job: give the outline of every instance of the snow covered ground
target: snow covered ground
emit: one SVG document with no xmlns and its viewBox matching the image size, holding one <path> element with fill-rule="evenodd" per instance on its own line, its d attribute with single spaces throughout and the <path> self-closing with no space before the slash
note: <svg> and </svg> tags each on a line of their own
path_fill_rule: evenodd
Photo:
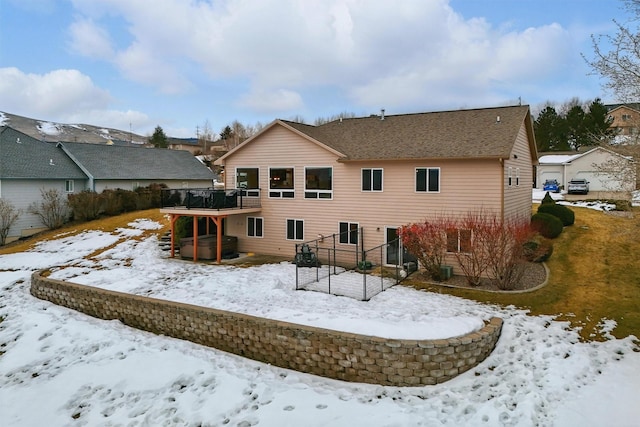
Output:
<svg viewBox="0 0 640 427">
<path fill-rule="evenodd" d="M 0 257 L 0 352 L 0 426 L 173 426 L 500 426 L 637 426 L 640 419 L 640 406 L 636 403 L 640 390 L 640 353 L 634 351 L 633 337 L 598 343 L 580 343 L 576 331 L 548 316 L 528 316 L 525 310 L 487 305 L 454 297 L 395 286 L 366 302 L 313 292 L 295 291 L 295 270 L 289 263 L 243 268 L 198 264 L 166 258 L 155 237 L 140 238 L 144 230 L 160 227 L 157 223 L 140 219 L 113 234 L 89 230 L 75 236 L 61 235 L 54 240 L 40 243 L 34 250 Z M 61 265 L 51 276 L 94 286 L 225 309 L 289 321 L 373 335 L 393 337 L 434 338 L 459 335 L 479 328 L 484 320 L 497 315 L 505 320 L 502 335 L 493 354 L 476 368 L 442 385 L 414 388 L 402 388 L 340 382 L 270 366 L 191 343 L 135 330 L 115 321 L 103 321 L 33 298 L 29 293 L 29 277 L 34 270 Z M 615 323 L 602 318 L 603 332 L 615 329 Z M 95 257 L 83 258 L 100 249 L 106 249 Z"/>
</svg>

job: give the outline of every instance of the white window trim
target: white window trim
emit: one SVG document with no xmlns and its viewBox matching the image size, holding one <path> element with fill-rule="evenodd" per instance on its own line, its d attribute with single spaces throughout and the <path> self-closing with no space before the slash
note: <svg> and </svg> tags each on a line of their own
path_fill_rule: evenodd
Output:
<svg viewBox="0 0 640 427">
<path fill-rule="evenodd" d="M 65 180 L 65 192 L 68 193 L 74 193 L 75 188 L 75 184 L 74 180 Z"/>
<path fill-rule="evenodd" d="M 295 167 L 291 166 L 283 166 L 279 167 L 269 167 L 269 180 L 268 197 L 275 199 L 295 199 Z M 271 171 L 274 169 L 292 169 L 293 177 L 294 181 L 293 184 L 293 188 L 289 189 L 271 189 Z M 283 197 L 284 193 L 291 194 L 291 197 Z M 276 195 L 272 196 L 272 193 L 278 193 L 277 197 Z"/>
<path fill-rule="evenodd" d="M 416 167 L 414 173 L 414 192 L 420 194 L 437 194 L 441 192 L 442 179 L 441 168 L 439 167 Z M 438 170 L 438 191 L 428 191 L 429 183 L 428 171 L 433 169 Z M 426 190 L 424 191 L 417 191 L 417 171 L 423 169 L 427 171 L 427 175 Z"/>
<path fill-rule="evenodd" d="M 508 187 L 511 187 L 512 185 L 512 177 L 513 173 L 512 172 L 513 169 L 510 165 L 508 168 L 508 176 L 507 183 Z"/>
<path fill-rule="evenodd" d="M 247 222 L 246 233 L 247 237 L 254 238 L 264 238 L 264 218 L 262 217 L 247 217 Z M 262 224 L 261 228 L 261 232 L 260 236 L 255 234 L 256 227 L 256 220 L 261 220 Z M 249 224 L 250 220 L 253 220 L 254 224 L 254 235 L 250 235 L 249 232 Z"/>
<path fill-rule="evenodd" d="M 333 198 L 334 177 L 333 170 L 333 166 L 305 166 L 304 169 L 304 198 L 307 200 L 332 200 Z M 307 189 L 307 168 L 318 169 L 331 169 L 331 190 L 311 189 Z M 329 197 L 311 197 L 307 198 L 307 193 L 328 194 L 331 196 Z"/>
<path fill-rule="evenodd" d="M 360 227 L 359 223 L 355 222 L 347 221 L 339 221 L 338 226 L 338 233 L 339 237 L 338 242 L 339 244 L 350 245 L 354 246 L 360 243 Z M 340 240 L 342 236 L 340 229 L 340 225 L 343 224 L 347 224 L 347 242 L 344 242 L 340 241 Z M 356 225 L 358 243 L 355 243 L 351 242 L 351 227 L 352 225 Z"/>
<path fill-rule="evenodd" d="M 519 187 L 520 181 L 520 168 L 516 168 L 516 174 L 515 179 L 516 177 L 515 183 L 516 187 Z"/>
<path fill-rule="evenodd" d="M 256 166 L 239 166 L 235 168 L 234 175 L 234 188 L 237 189 L 239 188 L 238 179 L 238 169 L 257 169 L 258 179 L 258 189 L 243 189 L 245 194 L 242 195 L 245 197 L 249 197 L 260 198 L 260 167 Z"/>
<path fill-rule="evenodd" d="M 304 241 L 304 230 L 305 228 L 303 219 L 290 218 L 286 218 L 285 223 L 285 239 L 288 241 Z M 289 238 L 288 233 L 288 222 L 290 221 L 294 221 L 294 237 L 293 239 Z M 297 228 L 297 223 L 299 222 L 303 223 L 302 224 L 302 231 L 303 235 L 302 238 L 295 238 L 298 236 L 295 236 Z"/>
<path fill-rule="evenodd" d="M 361 178 L 361 192 L 367 193 L 374 192 L 383 192 L 384 188 L 384 168 L 361 168 L 361 172 L 360 176 Z M 364 187 L 364 183 L 362 179 L 364 171 L 370 171 L 371 186 L 371 190 L 366 190 L 362 187 Z M 381 179 L 380 183 L 381 187 L 380 190 L 374 189 L 374 171 L 381 171 Z"/>
</svg>

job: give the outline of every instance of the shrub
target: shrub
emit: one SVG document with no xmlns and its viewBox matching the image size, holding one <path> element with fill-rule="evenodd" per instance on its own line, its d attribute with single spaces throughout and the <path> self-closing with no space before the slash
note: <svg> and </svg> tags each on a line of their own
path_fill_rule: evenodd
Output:
<svg viewBox="0 0 640 427">
<path fill-rule="evenodd" d="M 533 215 L 531 219 L 531 229 L 539 233 L 544 237 L 551 239 L 558 237 L 561 233 L 563 229 L 562 221 L 555 216 L 547 213 L 540 212 Z"/>
<path fill-rule="evenodd" d="M 122 203 L 120 198 L 115 190 L 107 189 L 101 193 L 101 197 L 103 201 L 104 213 L 109 216 L 115 216 L 120 214 L 123 212 L 122 207 Z"/>
<path fill-rule="evenodd" d="M 549 240 L 538 234 L 523 244 L 524 252 L 524 256 L 527 261 L 532 262 L 543 262 L 549 259 L 553 252 L 553 243 Z"/>
<path fill-rule="evenodd" d="M 12 226 L 19 217 L 21 213 L 21 211 L 15 208 L 11 203 L 4 199 L 0 199 L 0 245 L 4 245 L 9 232 Z"/>
<path fill-rule="evenodd" d="M 547 204 L 555 205 L 556 203 L 554 199 L 552 197 L 548 191 L 545 195 L 541 202 L 542 205 Z"/>
<path fill-rule="evenodd" d="M 445 218 L 438 218 L 434 220 L 411 224 L 402 227 L 398 230 L 398 234 L 404 248 L 411 254 L 417 258 L 421 266 L 425 269 L 432 279 L 439 281 L 443 279 L 440 267 L 443 263 L 447 248 L 447 244 L 446 235 L 444 231 L 447 227 Z"/>
<path fill-rule="evenodd" d="M 43 224 L 50 229 L 55 229 L 60 227 L 68 220 L 69 212 L 67 200 L 62 196 L 61 192 L 56 189 L 45 190 L 44 188 L 40 190 L 42 198 L 41 202 L 33 202 L 28 208 L 28 213 L 38 216 Z"/>
<path fill-rule="evenodd" d="M 555 204 L 541 204 L 536 212 L 550 214 L 556 217 L 561 220 L 563 226 L 568 226 L 574 224 L 575 220 L 575 215 L 573 211 L 569 208 L 567 206 Z"/>
<path fill-rule="evenodd" d="M 76 194 L 68 194 L 68 203 L 74 219 L 81 221 L 87 221 L 97 219 L 101 213 L 103 201 L 101 196 L 95 192 L 90 190 L 86 190 Z"/>
</svg>

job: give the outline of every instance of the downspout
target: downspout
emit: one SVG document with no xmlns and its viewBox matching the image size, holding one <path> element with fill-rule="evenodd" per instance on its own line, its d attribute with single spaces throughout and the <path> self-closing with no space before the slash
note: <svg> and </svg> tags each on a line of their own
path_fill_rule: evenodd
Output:
<svg viewBox="0 0 640 427">
<path fill-rule="evenodd" d="M 501 220 L 504 224 L 505 216 L 505 174 L 506 172 L 505 168 L 504 159 L 503 158 L 499 158 L 499 162 L 501 167 L 501 213 L 500 211 Z"/>
</svg>

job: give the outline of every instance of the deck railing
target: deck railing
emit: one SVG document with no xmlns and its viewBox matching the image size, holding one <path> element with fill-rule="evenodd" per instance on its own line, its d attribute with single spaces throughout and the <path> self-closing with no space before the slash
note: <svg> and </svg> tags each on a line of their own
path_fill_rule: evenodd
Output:
<svg viewBox="0 0 640 427">
<path fill-rule="evenodd" d="M 257 208 L 261 207 L 259 189 L 251 190 L 241 189 L 225 190 L 221 190 L 205 188 L 193 188 L 189 189 L 163 189 L 161 195 L 161 208 L 168 208 L 205 209 L 219 210 L 230 209 Z"/>
</svg>

